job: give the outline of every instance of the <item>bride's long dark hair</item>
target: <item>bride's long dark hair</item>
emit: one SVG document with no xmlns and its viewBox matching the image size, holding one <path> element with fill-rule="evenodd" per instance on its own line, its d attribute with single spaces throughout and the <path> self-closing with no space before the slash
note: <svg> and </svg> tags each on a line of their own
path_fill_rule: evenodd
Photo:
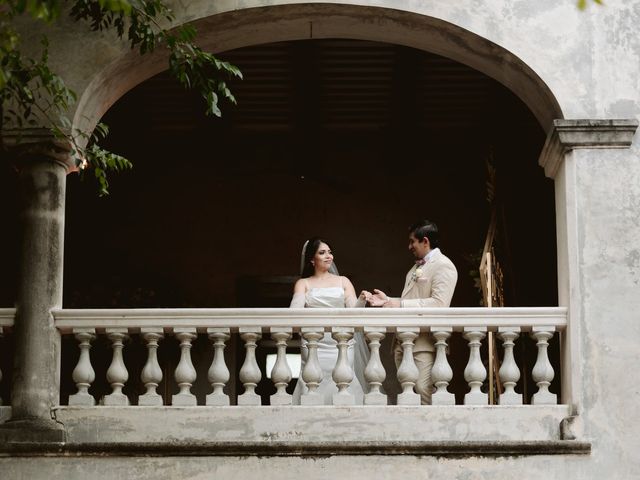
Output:
<svg viewBox="0 0 640 480">
<path fill-rule="evenodd" d="M 303 264 L 301 272 L 301 277 L 306 278 L 311 276 L 315 273 L 315 269 L 311 262 L 315 255 L 318 250 L 321 243 L 325 243 L 331 249 L 330 245 L 325 239 L 318 237 L 313 237 L 308 240 L 304 249 L 303 256 Z"/>
</svg>

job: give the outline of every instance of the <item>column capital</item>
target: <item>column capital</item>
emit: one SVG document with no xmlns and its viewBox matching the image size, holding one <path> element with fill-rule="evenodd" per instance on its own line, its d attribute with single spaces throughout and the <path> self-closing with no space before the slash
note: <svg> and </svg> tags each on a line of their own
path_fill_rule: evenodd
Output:
<svg viewBox="0 0 640 480">
<path fill-rule="evenodd" d="M 614 148 L 629 148 L 639 122 L 635 119 L 583 119 L 577 120 L 558 119 L 554 120 L 539 158 L 539 165 L 544 168 L 546 176 L 554 179 L 567 151 L 578 148 L 587 149 Z"/>
<path fill-rule="evenodd" d="M 47 161 L 54 162 L 65 168 L 67 174 L 79 170 L 78 165 L 72 154 L 73 148 L 67 139 L 55 136 L 48 128 L 23 128 L 21 129 L 6 129 L 1 132 L 4 150 L 3 154 L 13 163 L 16 168 L 20 169 L 26 165 L 35 161 Z"/>
</svg>

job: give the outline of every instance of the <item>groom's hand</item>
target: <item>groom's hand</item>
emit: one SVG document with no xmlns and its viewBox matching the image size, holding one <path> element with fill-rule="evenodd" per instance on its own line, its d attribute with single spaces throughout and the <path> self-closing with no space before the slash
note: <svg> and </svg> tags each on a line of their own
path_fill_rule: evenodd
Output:
<svg viewBox="0 0 640 480">
<path fill-rule="evenodd" d="M 388 301 L 383 304 L 382 307 L 385 308 L 397 308 L 402 306 L 401 301 L 397 299 L 388 299 Z"/>
<path fill-rule="evenodd" d="M 381 307 L 385 305 L 389 300 L 388 296 L 383 292 L 377 289 L 374 289 L 374 294 L 370 294 L 370 298 L 368 300 L 369 305 L 376 307 Z"/>
<path fill-rule="evenodd" d="M 397 299 L 392 299 L 387 296 L 382 290 L 374 289 L 374 294 L 369 302 L 369 304 L 375 307 L 381 307 L 386 308 L 393 307 L 398 308 L 396 307 L 401 307 L 401 302 Z"/>
</svg>

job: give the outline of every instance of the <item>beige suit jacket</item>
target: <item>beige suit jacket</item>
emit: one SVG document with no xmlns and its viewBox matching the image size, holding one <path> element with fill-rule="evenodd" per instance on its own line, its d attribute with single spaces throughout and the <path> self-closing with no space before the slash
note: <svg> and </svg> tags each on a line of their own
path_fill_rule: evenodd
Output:
<svg viewBox="0 0 640 480">
<path fill-rule="evenodd" d="M 438 250 L 420 267 L 415 266 L 408 272 L 401 298 L 402 307 L 408 308 L 423 307 L 449 307 L 451 302 L 457 281 L 457 271 L 452 261 Z M 421 334 L 415 341 L 414 352 L 427 351 L 434 351 L 435 347 L 430 335 Z M 419 276 L 415 273 L 418 267 L 422 271 Z"/>
</svg>

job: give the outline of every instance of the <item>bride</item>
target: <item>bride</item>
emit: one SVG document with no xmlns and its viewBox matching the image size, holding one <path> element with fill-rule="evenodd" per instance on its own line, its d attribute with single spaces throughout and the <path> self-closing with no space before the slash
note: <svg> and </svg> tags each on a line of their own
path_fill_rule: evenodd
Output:
<svg viewBox="0 0 640 480">
<path fill-rule="evenodd" d="M 296 282 L 290 308 L 332 308 L 365 307 L 364 294 L 358 299 L 352 284 L 348 278 L 339 275 L 333 259 L 333 254 L 329 245 L 325 240 L 315 237 L 304 243 L 301 258 L 301 278 Z M 318 343 L 317 353 L 323 377 L 317 390 L 324 398 L 324 404 L 331 405 L 333 400 L 333 394 L 337 392 L 337 387 L 331 376 L 338 356 L 337 343 L 327 331 Z M 347 391 L 355 396 L 356 404 L 363 404 L 363 387 L 364 381 L 361 377 L 365 367 L 368 350 L 362 334 L 356 333 L 354 339 L 350 340 L 347 352 L 348 361 L 356 374 Z M 301 395 L 308 391 L 301 374 L 293 394 L 293 404 L 300 404 Z M 307 342 L 302 338 L 301 352 L 302 360 L 302 372 L 308 356 Z"/>
</svg>

